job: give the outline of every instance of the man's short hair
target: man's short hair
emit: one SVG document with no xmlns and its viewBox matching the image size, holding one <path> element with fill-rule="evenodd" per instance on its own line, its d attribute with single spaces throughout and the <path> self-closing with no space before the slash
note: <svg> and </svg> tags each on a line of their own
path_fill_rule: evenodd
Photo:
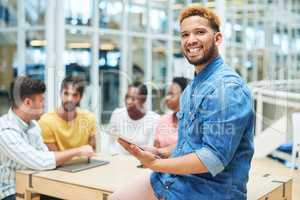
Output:
<svg viewBox="0 0 300 200">
<path fill-rule="evenodd" d="M 185 19 L 192 16 L 199 16 L 204 18 L 208 20 L 212 29 L 217 32 L 220 32 L 220 28 L 221 24 L 220 18 L 212 11 L 209 9 L 205 7 L 199 6 L 201 5 L 194 5 L 196 4 L 189 6 L 182 11 L 179 16 L 179 23 L 181 24 L 183 21 Z"/>
<path fill-rule="evenodd" d="M 148 94 L 147 87 L 146 85 L 140 82 L 137 81 L 133 83 L 128 86 L 128 88 L 133 87 L 138 88 L 139 91 L 139 95 L 142 95 L 144 97 L 144 101 L 146 101 L 147 95 Z"/>
<path fill-rule="evenodd" d="M 70 76 L 66 76 L 63 80 L 61 86 L 61 92 L 65 87 L 66 89 L 68 85 L 73 85 L 71 86 L 75 87 L 76 91 L 79 92 L 81 97 L 82 97 L 84 92 L 85 86 L 85 81 L 82 77 L 78 76 L 74 76 L 68 75 Z"/>
<path fill-rule="evenodd" d="M 29 98 L 37 94 L 41 94 L 45 93 L 46 89 L 46 88 L 45 84 L 41 81 L 39 80 L 35 80 L 28 77 L 23 76 L 19 76 L 21 77 L 18 77 L 12 82 L 10 86 L 9 97 L 11 104 L 14 107 L 18 107 L 18 106 L 25 98 Z"/>
</svg>

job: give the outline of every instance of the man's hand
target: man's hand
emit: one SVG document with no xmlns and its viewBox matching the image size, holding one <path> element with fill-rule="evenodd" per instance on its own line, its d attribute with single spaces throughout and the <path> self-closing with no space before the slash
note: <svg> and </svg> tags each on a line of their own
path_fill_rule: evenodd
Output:
<svg viewBox="0 0 300 200">
<path fill-rule="evenodd" d="M 89 145 L 85 145 L 80 147 L 67 150 L 59 152 L 60 151 L 56 151 L 54 152 L 56 161 L 56 166 L 59 166 L 63 164 L 67 161 L 72 159 L 73 157 L 78 156 L 82 156 L 90 158 L 90 157 L 94 156 L 93 148 Z"/>
<path fill-rule="evenodd" d="M 193 174 L 206 173 L 209 171 L 206 167 L 194 152 L 183 156 L 171 158 L 163 159 L 161 159 L 155 154 L 155 148 L 151 149 L 154 153 L 146 150 L 142 150 L 133 144 L 127 142 L 121 139 L 118 139 L 119 144 L 125 148 L 128 152 L 134 156 L 140 161 L 143 166 L 157 172 L 167 173 L 174 174 Z M 171 147 L 167 147 L 168 149 L 172 149 L 172 145 L 169 146 Z"/>
<path fill-rule="evenodd" d="M 150 152 L 155 155 L 160 157 L 160 153 L 159 148 L 148 146 L 141 146 L 144 151 L 146 151 Z"/>
<path fill-rule="evenodd" d="M 90 157 L 94 156 L 94 152 L 92 146 L 88 145 L 83 145 L 85 146 L 82 146 L 79 148 L 80 154 L 79 156 L 83 156 Z"/>
<path fill-rule="evenodd" d="M 118 139 L 119 144 L 124 147 L 127 151 L 138 159 L 144 167 L 152 169 L 156 168 L 155 167 L 156 161 L 159 160 L 159 157 L 155 154 L 147 150 L 142 150 L 136 146 L 125 141 L 121 139 Z"/>
<path fill-rule="evenodd" d="M 160 148 L 159 148 L 147 146 L 142 146 L 142 148 L 146 151 L 148 151 L 158 156 L 159 157 L 164 159 L 169 158 L 172 152 L 176 145 L 177 144 L 173 144 L 166 147 Z"/>
</svg>

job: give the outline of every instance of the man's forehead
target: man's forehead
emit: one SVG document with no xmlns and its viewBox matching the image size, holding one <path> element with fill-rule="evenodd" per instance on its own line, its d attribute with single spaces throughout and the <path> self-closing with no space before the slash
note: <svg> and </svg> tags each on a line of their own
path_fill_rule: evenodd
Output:
<svg viewBox="0 0 300 200">
<path fill-rule="evenodd" d="M 198 15 L 194 15 L 196 16 L 190 16 L 186 18 L 182 21 L 180 25 L 181 31 L 185 31 L 182 29 L 194 28 L 198 28 L 196 27 L 200 28 L 202 27 L 205 28 L 210 27 L 210 25 L 209 20 L 205 18 Z"/>
<path fill-rule="evenodd" d="M 35 99 L 38 99 L 36 98 L 40 99 L 44 99 L 44 93 L 36 93 L 38 94 L 33 94 L 31 97 Z"/>
<path fill-rule="evenodd" d="M 132 87 L 129 87 L 127 91 L 127 95 L 138 95 L 139 93 L 139 89 L 136 87 L 130 86 Z"/>
<path fill-rule="evenodd" d="M 66 92 L 64 91 L 71 93 L 79 93 L 79 92 L 76 87 L 72 84 L 68 84 L 63 88 L 63 92 Z"/>
</svg>

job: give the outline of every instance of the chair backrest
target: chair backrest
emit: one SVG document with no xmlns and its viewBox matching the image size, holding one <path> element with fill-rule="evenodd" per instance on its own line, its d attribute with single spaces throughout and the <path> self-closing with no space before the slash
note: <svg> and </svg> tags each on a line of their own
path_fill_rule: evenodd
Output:
<svg viewBox="0 0 300 200">
<path fill-rule="evenodd" d="M 300 144 L 300 114 L 298 111 L 297 113 L 293 113 L 292 115 L 293 133 L 293 143 L 296 144 Z"/>
</svg>

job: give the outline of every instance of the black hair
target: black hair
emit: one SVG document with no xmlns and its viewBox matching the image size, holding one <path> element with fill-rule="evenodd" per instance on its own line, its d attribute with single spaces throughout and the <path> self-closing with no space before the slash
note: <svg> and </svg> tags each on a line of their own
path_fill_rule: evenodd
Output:
<svg viewBox="0 0 300 200">
<path fill-rule="evenodd" d="M 127 88 L 132 87 L 138 88 L 139 92 L 139 95 L 142 95 L 144 97 L 144 101 L 146 101 L 147 96 L 148 92 L 147 87 L 146 85 L 140 82 L 137 81 L 133 83 L 128 86 L 129 87 Z"/>
<path fill-rule="evenodd" d="M 84 92 L 85 86 L 85 81 L 82 77 L 78 76 L 70 76 L 72 75 L 65 77 L 63 81 L 62 82 L 61 87 L 61 91 L 69 85 L 71 85 L 75 87 L 76 91 L 78 91 L 79 92 L 81 97 L 82 97 Z"/>
<path fill-rule="evenodd" d="M 25 98 L 29 98 L 37 94 L 41 94 L 45 93 L 46 89 L 46 85 L 41 81 L 39 80 L 35 80 L 28 77 L 23 76 L 19 76 L 21 77 L 17 77 L 11 84 L 10 87 L 9 96 L 10 102 L 13 107 L 18 107 L 18 106 Z"/>
<path fill-rule="evenodd" d="M 180 86 L 180 87 L 182 91 L 182 93 L 188 84 L 190 80 L 184 77 L 174 77 L 172 81 L 174 83 L 175 83 Z"/>
</svg>

